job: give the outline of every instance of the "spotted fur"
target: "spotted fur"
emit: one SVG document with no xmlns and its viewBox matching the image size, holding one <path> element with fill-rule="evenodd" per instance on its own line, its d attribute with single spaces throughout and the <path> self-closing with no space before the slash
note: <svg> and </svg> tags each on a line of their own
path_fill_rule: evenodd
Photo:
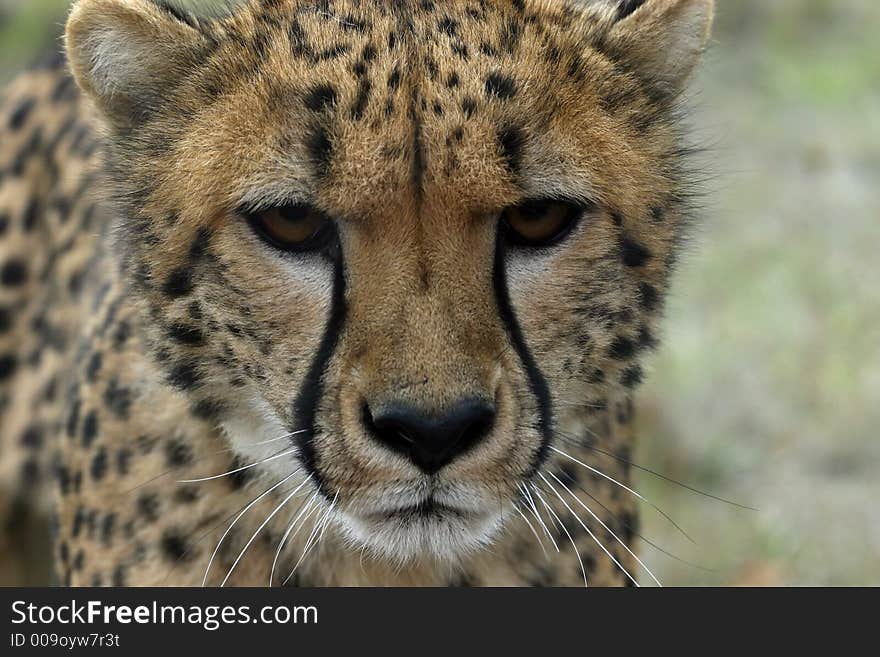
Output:
<svg viewBox="0 0 880 657">
<path fill-rule="evenodd" d="M 240 511 L 256 500 L 223 539 L 206 581 L 219 584 L 247 545 L 229 583 L 264 584 L 288 522 L 307 500 L 315 511 L 280 551 L 278 573 L 292 571 L 318 518 L 326 518 L 320 540 L 288 584 L 565 585 L 625 584 L 641 574 L 633 553 L 638 533 L 636 499 L 619 484 L 629 484 L 634 390 L 643 378 L 641 358 L 657 344 L 657 322 L 689 214 L 690 184 L 678 98 L 708 36 L 712 0 L 653 0 L 591 3 L 550 0 L 348 1 L 252 0 L 221 17 L 201 18 L 149 0 L 78 0 L 67 25 L 68 69 L 61 60 L 22 76 L 5 91 L 0 110 L 0 404 L 4 515 L 24 505 L 51 515 L 58 580 L 73 585 L 200 584 L 217 543 Z M 401 401 L 433 413 L 468 398 L 489 400 L 497 410 L 491 431 L 469 451 L 430 477 L 373 439 L 363 410 Z M 337 247 L 322 255 L 281 254 L 259 239 L 243 218 L 252 210 L 290 201 L 307 201 L 334 219 Z M 566 241 L 534 252 L 513 248 L 499 236 L 498 217 L 503 208 L 544 196 L 578 200 L 585 214 Z M 278 504 L 304 480 L 299 496 L 275 513 Z M 180 483 L 229 471 L 233 474 L 195 483 Z M 526 488 L 547 529 L 531 513 Z M 56 500 L 43 499 L 49 479 Z"/>
</svg>

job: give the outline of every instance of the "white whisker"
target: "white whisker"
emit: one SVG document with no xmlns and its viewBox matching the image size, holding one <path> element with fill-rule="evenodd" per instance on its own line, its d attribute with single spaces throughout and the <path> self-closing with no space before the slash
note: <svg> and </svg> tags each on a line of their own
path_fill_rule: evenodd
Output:
<svg viewBox="0 0 880 657">
<path fill-rule="evenodd" d="M 294 476 L 300 471 L 299 467 L 290 474 L 253 500 L 239 513 L 228 527 L 218 542 L 209 560 L 203 579 L 202 586 L 205 587 L 211 566 L 222 544 L 226 537 L 241 517 L 251 508 L 261 500 Z"/>
<path fill-rule="evenodd" d="M 310 499 L 303 505 L 294 519 L 289 525 L 279 544 L 274 557 L 270 573 L 269 584 L 271 588 L 274 577 L 274 574 L 279 556 L 283 548 L 289 537 L 291 538 L 296 535 L 314 511 L 318 509 L 317 505 L 312 505 L 318 494 L 316 490 Z M 294 527 L 296 527 L 302 517 L 302 522 L 294 532 Z M 293 536 L 290 535 L 293 530 Z"/>
<path fill-rule="evenodd" d="M 274 510 L 264 520 L 246 543 L 233 563 L 220 585 L 221 588 L 224 587 L 239 562 L 250 546 L 259 534 L 271 520 L 293 497 L 311 479 L 310 475 L 302 482 L 276 506 Z"/>
<path fill-rule="evenodd" d="M 619 562 L 616 558 L 602 543 L 565 501 L 556 489 L 544 476 L 543 473 L 538 473 L 542 480 L 548 485 L 550 489 L 559 499 L 566 508 L 594 541 L 601 548 L 617 567 L 621 569 L 637 588 L 640 586 L 638 582 L 632 576 Z"/>
<path fill-rule="evenodd" d="M 527 525 L 535 537 L 541 548 L 545 558 L 549 559 L 549 556 L 544 545 L 542 540 L 540 536 L 532 524 L 516 503 L 514 503 L 513 507 Z"/>
<path fill-rule="evenodd" d="M 521 483 L 518 486 L 527 498 L 530 504 L 532 513 L 541 526 L 555 548 L 557 553 L 560 551 L 557 543 L 538 512 L 537 506 L 526 486 Z"/>
<path fill-rule="evenodd" d="M 259 442 L 242 444 L 237 446 L 237 448 L 258 446 L 272 443 L 291 438 L 291 437 L 310 431 L 307 429 L 295 431 L 276 438 L 265 440 Z"/>
<path fill-rule="evenodd" d="M 233 470 L 220 474 L 202 478 L 186 480 L 181 480 L 177 483 L 198 483 L 217 479 L 237 473 L 257 466 L 262 464 L 294 453 L 299 450 L 295 448 L 296 449 L 289 450 L 279 453 L 257 462 L 249 464 Z"/>
<path fill-rule="evenodd" d="M 317 544 L 320 538 L 316 538 L 320 531 L 320 536 L 323 536 L 323 530 L 335 506 L 338 495 L 338 490 L 327 510 L 316 522 L 312 532 L 307 540 L 306 544 L 300 557 L 288 576 L 284 581 L 283 585 L 289 581 L 295 573 L 299 566 L 304 560 L 313 547 Z"/>
<path fill-rule="evenodd" d="M 551 444 L 550 449 L 578 464 L 590 471 L 629 492 L 637 498 L 650 506 L 667 520 L 687 538 L 690 542 L 695 543 L 691 537 L 669 516 L 653 503 L 633 489 L 618 481 L 599 470 L 583 462 L 552 445 Z"/>
<path fill-rule="evenodd" d="M 635 553 L 625 543 L 582 501 L 554 474 L 550 472 L 550 476 L 560 484 L 574 499 L 582 507 L 607 531 L 611 534 L 614 538 L 638 563 L 659 586 L 663 586 L 657 578 Z M 541 477 L 546 481 L 542 473 Z"/>
<path fill-rule="evenodd" d="M 538 489 L 533 485 L 535 493 L 547 510 L 549 512 L 566 535 L 571 543 L 580 566 L 584 580 L 584 587 L 588 588 L 588 581 L 583 562 L 576 544 L 573 538 L 558 516 L 552 508 L 541 495 Z"/>
</svg>

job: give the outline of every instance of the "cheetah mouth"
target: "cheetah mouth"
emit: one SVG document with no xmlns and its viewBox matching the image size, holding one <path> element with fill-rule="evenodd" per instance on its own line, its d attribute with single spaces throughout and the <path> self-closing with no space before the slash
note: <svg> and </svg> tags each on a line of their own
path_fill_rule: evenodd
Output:
<svg viewBox="0 0 880 657">
<path fill-rule="evenodd" d="M 376 552 L 403 561 L 426 556 L 430 556 L 446 561 L 454 561 L 489 544 L 500 526 L 498 512 L 464 506 L 436 495 L 429 495 L 419 500 L 405 499 L 395 506 L 383 505 L 379 508 L 363 509 L 357 514 L 343 513 L 342 524 L 352 538 Z"/>
<path fill-rule="evenodd" d="M 368 518 L 379 521 L 385 520 L 394 521 L 417 520 L 431 518 L 441 521 L 448 518 L 466 519 L 474 517 L 474 512 L 445 504 L 431 497 L 419 503 L 405 506 L 390 510 L 376 512 L 369 514 Z"/>
</svg>

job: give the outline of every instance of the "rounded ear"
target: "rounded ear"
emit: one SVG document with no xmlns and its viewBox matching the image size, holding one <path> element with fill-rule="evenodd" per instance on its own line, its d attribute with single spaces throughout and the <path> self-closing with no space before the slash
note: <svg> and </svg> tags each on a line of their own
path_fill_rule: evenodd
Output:
<svg viewBox="0 0 880 657">
<path fill-rule="evenodd" d="M 617 20 L 606 35 L 616 54 L 623 58 L 638 75 L 661 95 L 674 95 L 683 89 L 698 62 L 710 36 L 714 9 L 714 0 L 625 0 L 618 5 Z"/>
<path fill-rule="evenodd" d="M 67 22 L 65 39 L 67 54 L 74 77 L 79 85 L 95 102 L 100 110 L 116 125 L 133 124 L 161 104 L 168 88 L 195 66 L 197 48 L 202 42 L 202 34 L 179 15 L 149 0 L 78 0 L 73 6 Z"/>
</svg>

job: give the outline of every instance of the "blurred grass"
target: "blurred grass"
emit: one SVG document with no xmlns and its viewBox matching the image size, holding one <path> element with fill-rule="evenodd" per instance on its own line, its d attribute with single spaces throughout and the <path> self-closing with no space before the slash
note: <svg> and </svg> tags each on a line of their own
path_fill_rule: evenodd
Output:
<svg viewBox="0 0 880 657">
<path fill-rule="evenodd" d="M 710 177 L 704 220 L 679 271 L 667 315 L 664 345 L 652 362 L 653 372 L 640 396 L 641 440 L 637 461 L 687 483 L 759 509 L 751 512 L 716 502 L 642 473 L 635 486 L 683 525 L 697 543 L 691 544 L 647 507 L 642 534 L 679 556 L 711 568 L 709 572 L 675 561 L 645 546 L 645 560 L 665 584 L 880 585 L 880 386 L 880 106 L 880 4 L 874 0 L 719 0 L 715 39 L 695 89 L 697 135 L 719 142 L 706 156 Z M 57 42 L 65 0 L 0 0 L 0 81 Z"/>
</svg>

